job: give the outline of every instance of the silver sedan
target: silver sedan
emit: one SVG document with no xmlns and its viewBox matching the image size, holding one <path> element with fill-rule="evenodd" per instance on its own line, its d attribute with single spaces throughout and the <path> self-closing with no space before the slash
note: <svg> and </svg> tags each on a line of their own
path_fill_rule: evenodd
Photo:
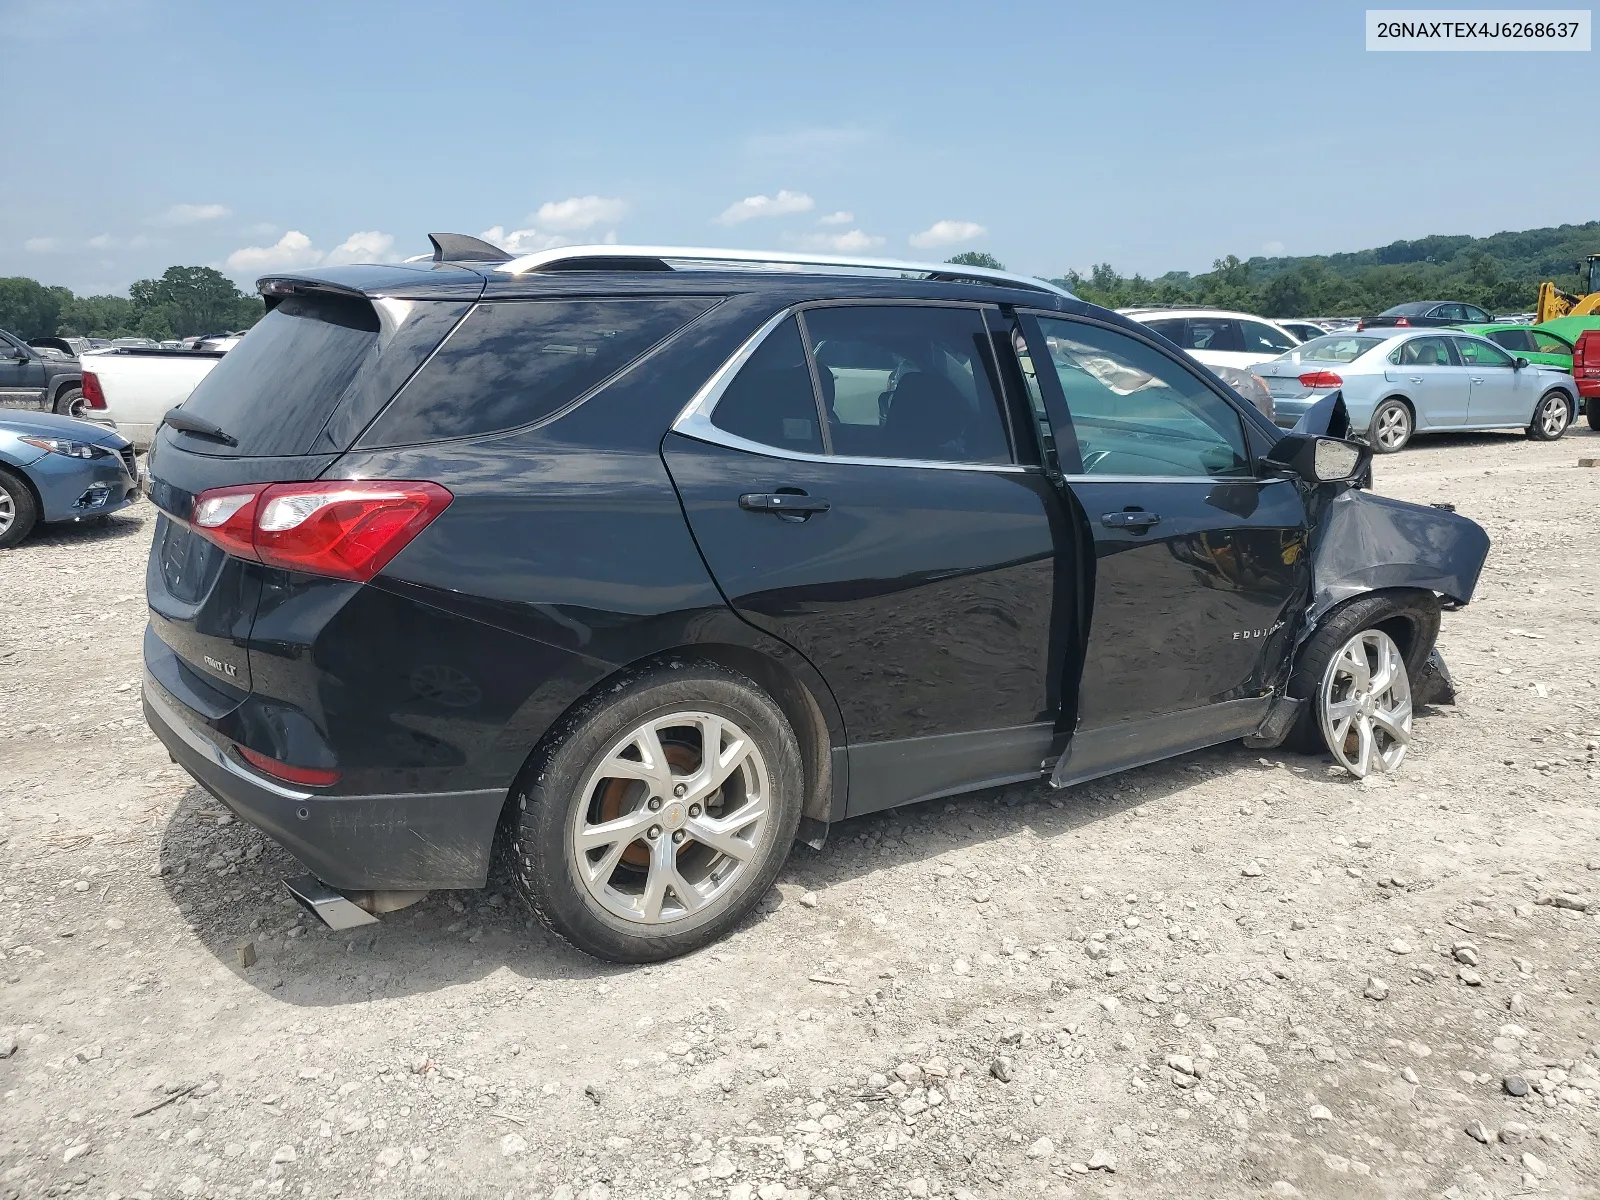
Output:
<svg viewBox="0 0 1600 1200">
<path fill-rule="evenodd" d="M 1317 401 L 1341 391 L 1354 433 L 1364 436 L 1378 454 L 1399 451 L 1416 434 L 1522 428 L 1532 439 L 1553 440 L 1562 436 L 1577 411 L 1577 391 L 1570 373 L 1531 364 L 1477 335 L 1437 329 L 1414 329 L 1394 332 L 1378 330 L 1332 334 L 1312 340 L 1252 369 L 1264 379 L 1273 398 L 1275 422 L 1290 427 Z"/>
</svg>

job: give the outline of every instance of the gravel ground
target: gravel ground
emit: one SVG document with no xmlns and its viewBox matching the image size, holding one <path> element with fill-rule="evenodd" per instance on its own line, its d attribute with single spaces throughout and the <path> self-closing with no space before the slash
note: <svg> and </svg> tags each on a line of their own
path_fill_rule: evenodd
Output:
<svg viewBox="0 0 1600 1200">
<path fill-rule="evenodd" d="M 1575 466 L 1600 440 L 1582 427 L 1554 445 L 1504 435 L 1426 440 L 1377 466 L 1379 490 L 1418 501 L 1451 501 L 1490 530 L 1495 544 L 1476 603 L 1446 618 L 1441 643 L 1461 685 L 1460 705 L 1425 718 L 1400 776 L 1354 781 L 1317 759 L 1223 747 L 1059 794 L 1033 784 L 846 822 L 819 854 L 799 847 L 762 911 L 721 945 L 667 965 L 622 970 L 588 960 L 532 928 L 501 878 L 484 892 L 439 894 L 352 937 L 309 925 L 278 885 L 294 862 L 195 788 L 144 729 L 138 708 L 143 572 L 153 513 L 143 504 L 101 528 L 47 532 L 0 561 L 0 1197 L 347 1196 L 626 1197 L 1417 1196 L 1600 1195 L 1597 935 L 1600 931 L 1600 633 L 1593 621 L 1600 578 L 1600 472 Z"/>
</svg>

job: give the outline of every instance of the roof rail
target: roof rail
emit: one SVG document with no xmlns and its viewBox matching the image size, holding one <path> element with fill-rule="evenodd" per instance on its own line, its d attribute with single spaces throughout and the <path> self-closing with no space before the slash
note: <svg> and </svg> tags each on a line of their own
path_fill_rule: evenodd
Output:
<svg viewBox="0 0 1600 1200">
<path fill-rule="evenodd" d="M 802 267 L 866 269 L 918 274 L 941 280 L 969 280 L 1016 287 L 1076 300 L 1072 293 L 1042 279 L 1001 270 L 950 263 L 930 263 L 836 255 L 729 249 L 650 246 L 593 245 L 560 247 L 521 256 L 492 268 L 497 272 L 510 274 L 570 270 L 659 270 L 674 262 L 716 265 L 739 264 L 761 267 Z"/>
</svg>

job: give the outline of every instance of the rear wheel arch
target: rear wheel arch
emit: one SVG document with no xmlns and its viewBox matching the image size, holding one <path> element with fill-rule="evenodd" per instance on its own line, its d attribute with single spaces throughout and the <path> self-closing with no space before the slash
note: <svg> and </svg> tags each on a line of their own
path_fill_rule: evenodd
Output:
<svg viewBox="0 0 1600 1200">
<path fill-rule="evenodd" d="M 715 664 L 743 675 L 769 695 L 786 717 L 799 744 L 805 775 L 804 816 L 826 823 L 835 819 L 834 790 L 831 749 L 844 746 L 843 728 L 832 695 L 817 696 L 813 687 L 824 687 L 819 678 L 814 686 L 802 681 L 788 665 L 756 648 L 726 643 L 692 643 L 650 654 L 617 668 L 597 681 L 565 709 L 530 750 L 508 793 L 504 813 L 511 814 L 530 770 L 571 727 L 575 715 L 588 711 L 599 696 L 636 677 L 672 665 Z M 842 816 L 844 796 L 838 795 L 838 815 Z"/>
</svg>

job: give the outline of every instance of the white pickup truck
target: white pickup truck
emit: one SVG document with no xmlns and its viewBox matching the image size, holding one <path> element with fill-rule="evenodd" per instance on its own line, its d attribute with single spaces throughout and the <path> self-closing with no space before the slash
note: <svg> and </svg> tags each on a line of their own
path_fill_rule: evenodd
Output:
<svg viewBox="0 0 1600 1200">
<path fill-rule="evenodd" d="M 148 448 L 166 412 L 182 403 L 224 355 L 225 351 L 122 348 L 86 353 L 81 358 L 83 377 L 83 417 L 111 426 L 140 449 Z"/>
</svg>

